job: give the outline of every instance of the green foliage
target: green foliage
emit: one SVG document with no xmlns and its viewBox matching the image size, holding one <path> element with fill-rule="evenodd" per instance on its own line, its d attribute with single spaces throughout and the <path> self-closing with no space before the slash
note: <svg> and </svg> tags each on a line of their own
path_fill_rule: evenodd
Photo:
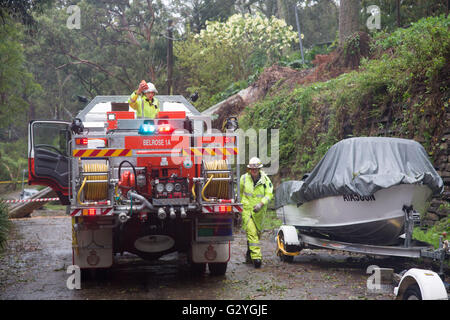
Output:
<svg viewBox="0 0 450 320">
<path fill-rule="evenodd" d="M 199 93 L 199 98 L 195 105 L 200 109 L 205 108 L 209 106 L 209 99 L 214 95 L 228 87 L 235 80 L 233 77 L 233 65 L 220 62 L 227 60 L 228 52 L 224 50 L 215 50 L 208 55 L 202 55 L 202 45 L 194 40 L 193 35 L 191 35 L 184 41 L 179 43 L 174 46 L 174 53 L 177 58 L 177 64 L 186 76 L 184 80 L 189 84 L 187 89 L 192 93 L 196 91 Z"/>
<path fill-rule="evenodd" d="M 413 234 L 413 238 L 417 240 L 426 242 L 433 245 L 435 249 L 439 247 L 439 239 L 443 233 L 447 233 L 447 237 L 443 237 L 443 241 L 444 240 L 448 239 L 448 235 L 450 235 L 450 218 L 446 218 L 441 220 L 431 227 L 426 230 L 423 230 L 419 227 L 414 228 Z"/>
<path fill-rule="evenodd" d="M 316 45 L 311 48 L 304 48 L 304 57 L 305 63 L 304 65 L 301 56 L 301 52 L 299 49 L 292 52 L 287 55 L 282 56 L 278 64 L 284 66 L 290 67 L 290 68 L 299 70 L 301 69 L 312 68 L 313 66 L 312 62 L 318 54 L 323 55 L 328 54 L 337 47 L 333 44 L 329 45 L 325 44 L 323 45 Z"/>
<path fill-rule="evenodd" d="M 5 247 L 6 242 L 8 237 L 8 232 L 10 228 L 11 224 L 8 218 L 8 207 L 5 203 L 1 202 L 0 203 L 0 251 L 2 251 Z"/>
<path fill-rule="evenodd" d="M 175 12 L 178 11 L 185 21 L 188 21 L 188 24 L 191 30 L 198 33 L 202 29 L 206 28 L 206 21 L 225 21 L 230 16 L 235 13 L 234 6 L 236 0 L 199 0 L 195 1 L 175 0 L 176 1 L 171 1 L 174 6 Z"/>
<path fill-rule="evenodd" d="M 4 23 L 6 15 L 7 15 L 15 20 L 19 21 L 23 24 L 27 26 L 31 26 L 36 22 L 33 18 L 33 12 L 41 12 L 51 4 L 52 4 L 53 0 L 42 0 L 24 1 L 20 1 L 0 0 L 0 21 Z"/>
<path fill-rule="evenodd" d="M 18 181 L 22 179 L 22 173 L 23 169 L 27 169 L 27 141 L 24 139 L 13 142 L 0 142 L 0 180 L 3 181 L 10 181 L 8 180 Z"/>
<path fill-rule="evenodd" d="M 388 48 L 395 48 L 395 61 L 394 70 L 406 76 L 406 81 L 409 78 L 424 80 L 427 85 L 436 78 L 444 65 L 450 53 L 450 39 L 448 35 L 450 24 L 450 19 L 441 17 L 432 17 L 424 19 L 412 24 L 411 28 L 405 29 L 398 29 L 393 34 L 386 38 L 378 40 L 378 44 L 385 50 Z M 390 60 L 388 56 L 384 56 L 382 61 L 387 62 Z"/>
<path fill-rule="evenodd" d="M 277 1 L 278 12 L 275 14 L 281 14 L 288 24 L 293 26 L 295 31 L 297 31 L 294 6 L 298 5 L 298 14 L 301 32 L 304 36 L 302 43 L 305 48 L 310 48 L 316 45 L 333 42 L 335 34 L 338 29 L 338 21 L 339 9 L 336 1 L 330 0 L 313 1 L 311 0 L 284 0 L 282 1 Z"/>
<path fill-rule="evenodd" d="M 220 102 L 237 93 L 241 90 L 246 88 L 249 86 L 249 82 L 244 80 L 242 80 L 233 83 L 223 91 L 219 93 L 212 96 L 209 102 L 213 105 Z"/>
<path fill-rule="evenodd" d="M 188 90 L 192 92 L 198 91 L 200 98 L 197 103 L 197 107 L 202 110 L 210 106 L 221 96 L 226 96 L 237 87 L 242 88 L 243 83 L 233 84 L 248 78 L 267 64 L 271 64 L 280 58 L 283 50 L 287 49 L 296 39 L 296 33 L 292 31 L 292 27 L 288 27 L 284 21 L 273 17 L 269 19 L 259 15 L 251 16 L 247 14 L 243 16 L 237 14 L 232 16 L 225 22 L 213 22 L 207 21 L 206 28 L 198 34 L 190 34 L 186 40 L 175 44 L 174 53 L 177 58 L 177 63 L 187 76 Z M 225 90 L 221 95 L 210 98 Z"/>
<path fill-rule="evenodd" d="M 268 209 L 264 217 L 262 224 L 262 229 L 265 230 L 272 230 L 278 228 L 283 224 L 281 220 L 278 218 L 275 210 Z"/>
<path fill-rule="evenodd" d="M 40 92 L 40 87 L 34 82 L 32 74 L 26 69 L 25 64 L 24 50 L 23 46 L 20 42 L 23 38 L 23 26 L 13 21 L 5 15 L 4 19 L 5 23 L 0 24 L 0 139 L 4 141 L 7 140 L 16 139 L 18 135 L 23 135 L 27 128 L 15 124 L 26 122 L 27 110 L 28 103 L 24 99 L 25 95 Z"/>
<path fill-rule="evenodd" d="M 437 16 L 446 12 L 447 8 L 447 0 L 436 0 L 432 1 L 416 0 L 401 0 L 400 3 L 400 27 L 404 27 L 424 17 L 431 16 Z M 368 6 L 375 5 L 380 8 L 381 27 L 382 29 L 390 32 L 399 27 L 397 19 L 397 1 L 375 0 L 361 0 L 361 8 L 367 8 Z M 360 22 L 362 27 L 366 28 L 365 24 L 370 15 L 366 10 L 361 10 L 361 15 Z"/>
<path fill-rule="evenodd" d="M 154 82 L 160 93 L 164 93 L 166 84 L 166 62 L 167 38 L 160 36 L 167 34 L 167 22 L 169 15 L 165 6 L 159 1 L 142 2 L 117 0 L 105 1 L 81 0 L 75 3 L 80 8 L 81 20 L 80 29 L 71 29 L 66 26 L 70 15 L 67 10 L 70 3 L 64 0 L 55 0 L 55 5 L 50 9 L 35 15 L 36 31 L 25 39 L 25 50 L 29 68 L 34 74 L 39 75 L 39 82 L 44 89 L 42 94 L 33 96 L 28 100 L 33 101 L 34 114 L 41 117 L 71 120 L 85 106 L 76 99 L 78 95 L 92 99 L 98 95 L 128 95 L 135 90 L 142 79 Z M 174 39 L 180 37 L 176 28 L 173 32 Z"/>
<path fill-rule="evenodd" d="M 340 140 L 351 136 L 384 135 L 388 132 L 395 136 L 417 139 L 424 142 L 424 146 L 431 155 L 435 154 L 438 147 L 434 140 L 445 127 L 445 103 L 450 98 L 447 91 L 440 89 L 447 79 L 441 78 L 446 60 L 450 55 L 450 47 L 449 18 L 443 16 L 422 19 L 406 30 L 400 29 L 391 35 L 381 34 L 377 36 L 374 51 L 378 53 L 378 59 L 363 60 L 360 70 L 347 73 L 331 80 L 298 87 L 292 91 L 283 90 L 267 95 L 266 99 L 247 109 L 239 124 L 245 129 L 251 127 L 257 130 L 261 128 L 278 128 L 280 132 L 280 167 L 291 167 L 291 176 L 299 176 L 311 170 L 331 146 Z M 384 130 L 380 134 L 380 119 L 388 114 L 400 124 L 394 121 L 381 125 Z M 347 45 L 348 51 L 357 50 L 356 39 L 351 39 Z"/>
</svg>

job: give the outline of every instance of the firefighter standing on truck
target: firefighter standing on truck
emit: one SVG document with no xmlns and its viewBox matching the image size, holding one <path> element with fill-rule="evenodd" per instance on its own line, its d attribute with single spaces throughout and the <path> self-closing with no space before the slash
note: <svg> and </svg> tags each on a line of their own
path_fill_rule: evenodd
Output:
<svg viewBox="0 0 450 320">
<path fill-rule="evenodd" d="M 159 107 L 159 103 L 158 99 L 153 96 L 158 92 L 153 83 L 142 80 L 137 90 L 132 93 L 128 101 L 129 105 L 132 109 L 136 110 L 137 118 L 142 117 L 142 108 L 144 111 L 144 117 L 147 118 L 154 119 L 157 115 L 160 110 Z"/>
<path fill-rule="evenodd" d="M 240 177 L 240 195 L 243 206 L 242 219 L 242 227 L 247 236 L 247 244 L 246 263 L 253 263 L 255 268 L 260 268 L 262 259 L 260 243 L 260 237 L 262 230 L 262 223 L 266 213 L 267 205 L 273 196 L 273 185 L 269 178 L 261 169 L 263 166 L 261 162 L 257 157 L 253 157 L 247 166 L 249 172 Z"/>
</svg>

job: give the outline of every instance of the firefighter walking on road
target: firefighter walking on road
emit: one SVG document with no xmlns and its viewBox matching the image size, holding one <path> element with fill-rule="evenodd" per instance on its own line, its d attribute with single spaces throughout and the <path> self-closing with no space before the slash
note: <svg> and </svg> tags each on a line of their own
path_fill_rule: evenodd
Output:
<svg viewBox="0 0 450 320">
<path fill-rule="evenodd" d="M 261 162 L 257 157 L 253 157 L 247 166 L 249 172 L 241 176 L 240 183 L 240 195 L 243 206 L 242 219 L 242 227 L 247 236 L 247 247 L 246 259 L 247 263 L 253 263 L 255 268 L 260 268 L 262 259 L 260 243 L 260 237 L 262 230 L 262 223 L 266 213 L 267 205 L 273 196 L 273 185 L 269 178 L 261 169 L 263 166 Z"/>
</svg>

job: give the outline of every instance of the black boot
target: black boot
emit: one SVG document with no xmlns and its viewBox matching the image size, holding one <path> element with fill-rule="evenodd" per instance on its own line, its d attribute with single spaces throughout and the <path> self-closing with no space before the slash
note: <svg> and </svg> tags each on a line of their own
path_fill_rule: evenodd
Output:
<svg viewBox="0 0 450 320">
<path fill-rule="evenodd" d="M 250 255 L 250 251 L 248 250 L 247 250 L 245 258 L 246 260 L 246 264 L 251 264 L 252 262 L 252 260 Z"/>
<path fill-rule="evenodd" d="M 246 264 L 252 264 L 252 260 L 251 258 L 249 246 L 249 242 L 247 240 L 247 249 L 245 257 Z"/>
<path fill-rule="evenodd" d="M 253 262 L 255 268 L 260 268 L 261 266 L 261 259 L 254 259 Z"/>
</svg>

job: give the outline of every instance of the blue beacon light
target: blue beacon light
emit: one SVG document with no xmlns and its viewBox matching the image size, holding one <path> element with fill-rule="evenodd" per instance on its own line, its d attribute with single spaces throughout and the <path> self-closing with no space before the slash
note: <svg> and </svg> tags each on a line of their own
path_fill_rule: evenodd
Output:
<svg viewBox="0 0 450 320">
<path fill-rule="evenodd" d="M 155 133 L 156 129 L 156 128 L 153 121 L 149 120 L 146 120 L 140 125 L 138 133 L 141 135 L 151 135 Z"/>
</svg>

